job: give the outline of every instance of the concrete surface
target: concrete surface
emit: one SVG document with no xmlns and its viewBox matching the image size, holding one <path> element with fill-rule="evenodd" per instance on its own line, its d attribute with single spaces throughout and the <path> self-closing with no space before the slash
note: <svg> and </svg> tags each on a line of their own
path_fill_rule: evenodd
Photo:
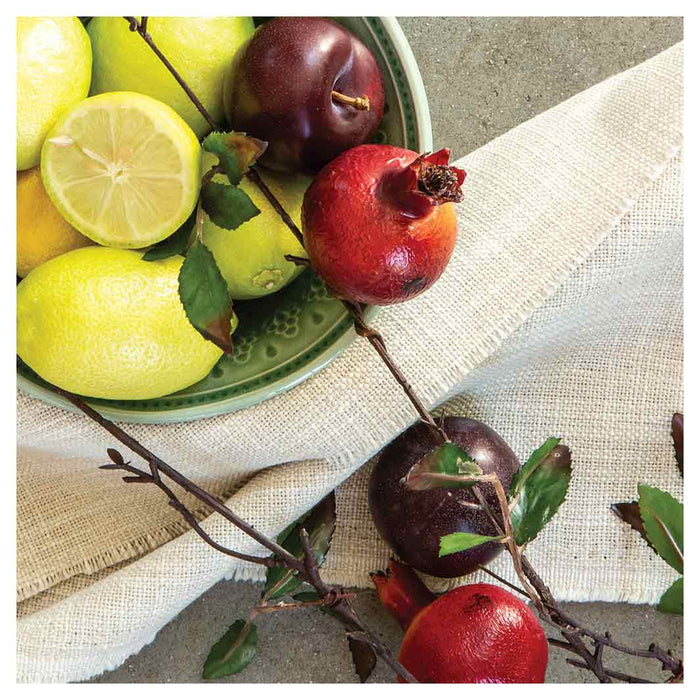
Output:
<svg viewBox="0 0 700 700">
<path fill-rule="evenodd" d="M 681 40 L 683 36 L 682 18 L 478 18 L 430 18 L 401 18 L 400 22 L 412 47 L 424 81 L 430 106 L 435 147 L 450 147 L 455 157 L 465 155 L 526 120 L 608 77 L 646 60 Z"/>
<path fill-rule="evenodd" d="M 524 121 L 609 76 L 647 59 L 682 39 L 683 26 L 681 18 L 424 18 L 402 18 L 400 22 L 416 55 L 430 101 L 435 147 L 451 147 L 454 157 L 464 155 Z M 159 633 L 155 641 L 116 670 L 102 675 L 96 682 L 122 683 L 199 682 L 202 664 L 210 648 L 236 618 L 245 616 L 258 600 L 260 586 L 224 581 L 192 604 Z M 337 624 L 316 611 L 308 609 L 259 617 L 259 658 L 241 674 L 219 682 L 356 682 L 346 644 Z M 644 647 L 653 641 L 682 654 L 682 620 L 661 614 L 643 605 L 572 604 L 566 608 L 592 628 L 611 631 L 619 641 Z M 383 610 L 372 592 L 363 591 L 356 600 L 359 616 L 391 647 L 398 650 L 402 630 Z M 563 651 L 553 649 L 548 671 L 547 682 L 594 682 L 593 675 L 566 665 Z M 609 664 L 624 672 L 654 678 L 655 666 L 643 660 L 611 655 Z M 371 680 L 375 682 L 392 682 L 394 676 L 380 662 Z"/>
</svg>

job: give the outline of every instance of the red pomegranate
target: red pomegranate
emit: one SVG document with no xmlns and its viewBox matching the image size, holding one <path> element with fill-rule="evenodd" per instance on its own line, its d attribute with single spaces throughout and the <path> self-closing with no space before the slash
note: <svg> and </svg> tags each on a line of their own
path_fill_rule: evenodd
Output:
<svg viewBox="0 0 700 700">
<path fill-rule="evenodd" d="M 314 268 L 332 293 L 341 298 L 355 302 L 384 305 L 405 301 L 428 289 L 442 274 L 453 252 L 457 230 L 457 221 L 453 203 L 462 200 L 461 186 L 465 177 L 464 171 L 448 165 L 449 149 L 421 156 L 410 150 L 388 145 L 361 145 L 344 152 L 324 167 L 307 191 L 303 202 L 302 217 L 305 248 Z"/>
<path fill-rule="evenodd" d="M 422 683 L 543 683 L 548 661 L 548 647 L 546 637 L 536 617 L 522 601 L 501 587 L 482 583 L 462 586 L 436 598 L 407 566 L 392 561 L 388 572 L 372 575 L 383 604 L 407 629 L 400 649 L 399 661 Z"/>
</svg>

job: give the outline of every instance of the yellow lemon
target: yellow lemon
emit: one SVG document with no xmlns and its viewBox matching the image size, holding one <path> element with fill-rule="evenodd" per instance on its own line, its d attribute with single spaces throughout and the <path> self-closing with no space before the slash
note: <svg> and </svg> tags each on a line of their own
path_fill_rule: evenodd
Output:
<svg viewBox="0 0 700 700">
<path fill-rule="evenodd" d="M 77 17 L 18 17 L 16 28 L 17 54 L 17 170 L 23 170 L 39 165 L 41 148 L 46 135 L 56 121 L 66 109 L 87 96 L 90 84 L 92 56 L 89 38 L 83 26 Z"/>
<path fill-rule="evenodd" d="M 59 214 L 44 190 L 39 169 L 34 168 L 17 174 L 17 275 L 24 277 L 33 269 L 44 262 L 71 250 L 94 244 L 83 236 Z"/>
<path fill-rule="evenodd" d="M 206 376 L 222 354 L 221 350 L 197 332 L 187 318 L 178 294 L 178 274 L 184 258 L 176 256 L 161 261 L 145 262 L 139 252 L 93 246 L 72 251 L 49 261 L 32 271 L 17 287 L 17 351 L 22 360 L 44 379 L 74 393 L 106 399 L 149 399 L 169 394 L 193 384 Z"/>
<path fill-rule="evenodd" d="M 119 248 L 141 248 L 155 243 L 169 236 L 185 221 L 195 206 L 199 192 L 201 148 L 195 134 L 176 112 L 163 103 L 141 94 L 126 92 L 114 92 L 87 98 L 66 112 L 49 133 L 42 148 L 41 171 L 47 193 L 62 216 L 83 234 L 98 243 Z"/>
<path fill-rule="evenodd" d="M 211 251 L 226 281 L 232 298 L 241 300 L 257 298 L 276 292 L 297 277 L 304 268 L 286 260 L 285 255 L 305 256 L 304 249 L 269 203 L 257 186 L 244 177 L 239 185 L 250 197 L 261 213 L 232 231 L 217 227 L 205 214 L 202 240 Z M 311 181 L 308 177 L 300 175 L 289 176 L 264 172 L 261 177 L 299 227 L 304 194 Z M 228 182 L 223 176 L 216 176 L 214 181 Z"/>
<path fill-rule="evenodd" d="M 224 77 L 237 50 L 254 32 L 253 20 L 249 17 L 148 17 L 147 28 L 155 43 L 176 69 L 217 123 L 222 123 L 224 116 L 222 92 Z M 186 121 L 201 139 L 211 128 L 167 69 L 140 36 L 130 31 L 128 22 L 121 17 L 94 17 L 87 26 L 93 49 L 93 63 L 92 94 L 113 91 L 131 91 L 144 93 L 169 105 Z"/>
</svg>

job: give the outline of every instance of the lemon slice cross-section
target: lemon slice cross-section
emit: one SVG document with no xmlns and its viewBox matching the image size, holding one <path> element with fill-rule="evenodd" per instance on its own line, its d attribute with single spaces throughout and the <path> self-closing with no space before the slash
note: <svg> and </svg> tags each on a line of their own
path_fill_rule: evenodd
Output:
<svg viewBox="0 0 700 700">
<path fill-rule="evenodd" d="M 121 248 L 139 248 L 151 245 L 169 236 L 185 221 L 195 206 L 199 192 L 201 148 L 195 134 L 181 117 L 167 105 L 144 95 L 128 92 L 113 92 L 87 98 L 65 113 L 46 138 L 42 149 L 41 170 L 45 188 L 57 209 L 67 221 L 87 237 L 100 244 Z"/>
</svg>

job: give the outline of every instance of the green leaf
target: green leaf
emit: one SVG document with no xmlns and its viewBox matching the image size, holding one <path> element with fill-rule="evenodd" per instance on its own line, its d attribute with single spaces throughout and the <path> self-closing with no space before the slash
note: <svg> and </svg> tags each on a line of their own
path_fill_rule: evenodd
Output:
<svg viewBox="0 0 700 700">
<path fill-rule="evenodd" d="M 233 354 L 231 331 L 233 314 L 231 301 L 226 283 L 209 249 L 197 239 L 190 249 L 182 265 L 179 275 L 179 295 L 188 318 L 194 327 L 207 339 L 213 342 L 227 354 Z"/>
<path fill-rule="evenodd" d="M 321 566 L 329 549 L 336 522 L 335 494 L 331 493 L 308 513 L 296 522 L 290 531 L 289 527 L 276 541 L 295 557 L 301 557 L 303 553 L 300 536 L 300 531 L 303 526 L 306 530 L 317 564 Z M 298 589 L 302 582 L 298 578 L 294 571 L 285 567 L 272 567 L 268 569 L 264 596 L 269 600 L 281 597 Z"/>
<path fill-rule="evenodd" d="M 547 458 L 560 442 L 562 438 L 550 437 L 539 447 L 533 452 L 526 462 L 513 477 L 510 484 L 508 495 L 510 499 L 514 499 L 521 490 L 526 480 L 543 461 Z"/>
<path fill-rule="evenodd" d="M 680 573 L 683 573 L 683 505 L 676 500 L 671 494 L 644 484 L 639 484 L 638 489 L 640 496 L 639 501 L 640 511 L 646 533 L 655 550 L 666 562 Z"/>
<path fill-rule="evenodd" d="M 463 450 L 457 444 L 448 441 L 443 443 L 427 454 L 412 467 L 404 478 L 405 485 L 410 489 L 419 491 L 440 488 L 466 488 L 477 483 L 476 481 L 460 480 L 449 480 L 448 476 L 481 476 L 483 472 L 476 462 Z"/>
<path fill-rule="evenodd" d="M 245 192 L 237 187 L 213 182 L 209 182 L 201 189 L 202 206 L 212 222 L 221 228 L 229 230 L 234 230 L 247 221 L 258 215 L 260 211 Z"/>
<path fill-rule="evenodd" d="M 224 171 L 232 185 L 237 185 L 245 172 L 264 152 L 267 147 L 267 143 L 240 132 L 211 132 L 204 140 L 202 144 L 203 149 L 218 156 L 219 160 L 219 167 Z"/>
<path fill-rule="evenodd" d="M 197 207 L 195 208 L 186 221 L 169 237 L 150 248 L 141 258 L 146 261 L 154 261 L 168 258 L 174 255 L 182 254 L 186 249 L 195 226 Z"/>
<path fill-rule="evenodd" d="M 252 662 L 256 655 L 257 635 L 257 629 L 254 623 L 239 619 L 234 622 L 223 636 L 212 648 L 204 664 L 202 675 L 203 679 L 217 679 L 241 672 Z"/>
<path fill-rule="evenodd" d="M 518 545 L 523 545 L 533 540 L 537 535 L 554 516 L 566 497 L 571 476 L 571 455 L 568 446 L 558 444 L 541 459 L 538 459 L 534 469 L 522 478 L 517 490 L 517 495 L 511 509 L 511 518 L 515 540 Z"/>
<path fill-rule="evenodd" d="M 680 577 L 666 590 L 662 596 L 658 605 L 658 610 L 662 612 L 680 615 L 683 615 L 683 577 Z"/>
<path fill-rule="evenodd" d="M 439 557 L 445 556 L 470 549 L 486 542 L 495 541 L 503 539 L 499 537 L 479 535 L 475 533 L 456 532 L 440 537 L 440 544 Z"/>
</svg>

